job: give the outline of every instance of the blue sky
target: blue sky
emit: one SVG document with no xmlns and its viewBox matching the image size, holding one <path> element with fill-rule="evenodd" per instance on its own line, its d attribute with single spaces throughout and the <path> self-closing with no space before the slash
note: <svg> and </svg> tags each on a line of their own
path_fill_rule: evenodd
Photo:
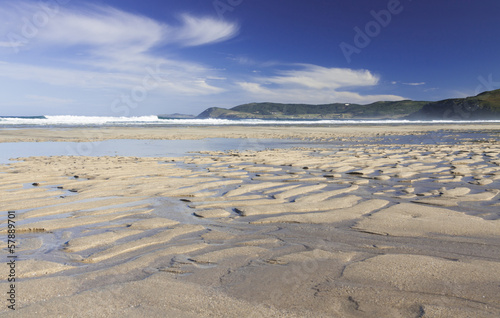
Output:
<svg viewBox="0 0 500 318">
<path fill-rule="evenodd" d="M 471 1 L 467 0 L 309 0 L 150 0 L 80 1 L 74 0 L 0 1 L 0 115 L 67 115 L 134 116 L 180 112 L 196 115 L 208 107 L 230 107 L 249 102 L 271 102 L 320 104 L 337 102 L 368 103 L 380 100 L 434 100 L 475 95 L 482 91 L 500 88 L 500 2 L 496 0 Z"/>
</svg>

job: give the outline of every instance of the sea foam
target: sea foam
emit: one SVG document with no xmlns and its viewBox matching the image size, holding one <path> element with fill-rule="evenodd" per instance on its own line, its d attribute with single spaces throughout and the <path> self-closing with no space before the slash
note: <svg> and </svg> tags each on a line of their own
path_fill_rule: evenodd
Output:
<svg viewBox="0 0 500 318">
<path fill-rule="evenodd" d="M 24 116 L 8 116 L 0 117 L 0 126 L 128 126 L 163 125 L 167 126 L 174 125 L 186 126 L 207 125 L 213 125 L 217 126 L 221 125 L 366 125 L 375 124 L 384 125 L 425 124 L 476 123 L 500 123 L 500 120 L 457 121 L 449 120 L 416 121 L 387 119 L 375 120 L 348 120 L 344 119 L 338 120 L 298 120 L 289 119 L 279 120 L 245 119 L 216 119 L 212 118 L 204 119 L 160 119 L 155 115 L 131 117 L 82 116 L 60 115 L 47 115 L 45 116 L 34 116 L 30 117 Z"/>
</svg>

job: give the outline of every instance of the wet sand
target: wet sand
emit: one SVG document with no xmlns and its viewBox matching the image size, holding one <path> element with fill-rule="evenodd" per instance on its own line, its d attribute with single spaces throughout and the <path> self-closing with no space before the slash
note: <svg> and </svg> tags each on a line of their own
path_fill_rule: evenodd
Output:
<svg viewBox="0 0 500 318">
<path fill-rule="evenodd" d="M 494 123 L 484 123 L 482 124 L 451 124 L 417 125 L 408 124 L 402 125 L 350 125 L 320 126 L 267 126 L 263 125 L 249 126 L 238 126 L 230 125 L 226 126 L 152 127 L 105 127 L 97 128 L 81 127 L 49 129 L 45 128 L 0 129 L 0 143 L 9 142 L 45 142 L 49 141 L 88 142 L 118 139 L 163 140 L 188 140 L 210 138 L 239 138 L 280 139 L 289 138 L 304 139 L 316 141 L 336 139 L 342 137 L 368 137 L 388 135 L 418 135 L 439 130 L 462 131 L 492 131 L 499 132 L 500 124 Z"/>
<path fill-rule="evenodd" d="M 492 132 L 490 139 L 462 140 L 457 136 L 456 145 L 441 145 L 438 140 L 421 144 L 392 144 L 364 143 L 363 138 L 382 134 L 417 135 L 431 131 L 437 127 L 303 127 L 298 129 L 282 127 L 210 127 L 204 137 L 301 138 L 320 140 L 342 137 L 355 142 L 348 147 L 323 148 L 311 142 L 311 148 L 273 149 L 253 151 L 204 152 L 173 158 L 60 156 L 25 158 L 0 166 L 0 182 L 2 211 L 0 237 L 7 247 L 6 211 L 16 211 L 16 312 L 1 307 L 0 316 L 13 317 L 301 317 L 498 317 L 500 313 L 500 147 L 497 126 L 486 125 L 459 128 Z M 105 138 L 202 138 L 202 128 L 163 131 L 156 128 L 135 129 L 110 128 Z M 82 131 L 28 130 L 16 134 L 14 130 L 2 135 L 1 140 L 48 141 L 60 134 L 61 140 L 84 141 L 94 140 Z M 5 265 L 0 267 L 1 277 L 7 277 L 9 268 Z M 0 285 L 0 291 L 8 292 L 9 284 L 4 280 Z M 1 252 L 6 260 L 8 252 L 4 247 Z"/>
</svg>

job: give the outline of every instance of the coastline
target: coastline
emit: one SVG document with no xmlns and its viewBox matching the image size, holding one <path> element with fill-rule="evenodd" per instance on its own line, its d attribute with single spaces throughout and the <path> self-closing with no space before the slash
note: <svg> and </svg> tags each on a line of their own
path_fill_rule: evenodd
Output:
<svg viewBox="0 0 500 318">
<path fill-rule="evenodd" d="M 458 122 L 453 124 L 426 124 L 416 125 L 412 124 L 390 125 L 380 124 L 376 125 L 362 124 L 355 125 L 315 126 L 294 125 L 278 126 L 250 126 L 246 125 L 240 126 L 236 125 L 224 126 L 178 126 L 142 127 L 110 127 L 56 128 L 51 127 L 33 128 L 0 129 L 0 143 L 7 142 L 37 142 L 54 141 L 87 142 L 115 139 L 139 139 L 162 140 L 187 140 L 209 138 L 259 138 L 263 139 L 276 138 L 295 138 L 299 139 L 312 138 L 317 140 L 322 139 L 340 137 L 351 137 L 406 134 L 420 134 L 437 130 L 456 131 L 474 131 L 491 130 L 496 131 L 500 130 L 500 123 L 463 124 Z"/>
<path fill-rule="evenodd" d="M 1 130 L 0 142 L 38 142 L 57 141 L 88 142 L 119 139 L 188 140 L 207 138 L 249 138 L 298 139 L 310 141 L 310 147 L 284 149 L 208 151 L 177 157 L 67 156 L 26 158 L 0 166 L 0 189 L 9 195 L 1 198 L 5 211 L 15 211 L 18 224 L 18 311 L 12 313 L 2 307 L 1 315 L 21 317 L 70 315 L 81 316 L 112 316 L 263 317 L 374 317 L 416 316 L 495 317 L 500 313 L 499 255 L 498 236 L 500 232 L 500 167 L 499 124 L 483 125 L 433 125 L 310 127 L 135 127 Z M 415 136 L 421 143 L 408 144 L 395 139 L 381 144 L 378 139 L 365 139 L 382 136 Z M 424 140 L 438 130 L 453 134 L 454 145 L 440 144 L 439 139 Z M 322 147 L 321 143 L 345 138 L 349 146 Z M 461 133 L 484 133 L 490 137 L 478 139 L 463 138 Z M 1 237 L 6 240 L 6 221 L 2 217 Z M 7 290 L 7 283 L 2 282 L 0 290 Z"/>
</svg>

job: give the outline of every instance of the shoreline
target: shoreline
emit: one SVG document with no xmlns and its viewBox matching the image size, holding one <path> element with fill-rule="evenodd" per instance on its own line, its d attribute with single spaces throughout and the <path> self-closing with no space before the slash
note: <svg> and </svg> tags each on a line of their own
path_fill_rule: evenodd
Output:
<svg viewBox="0 0 500 318">
<path fill-rule="evenodd" d="M 180 157 L 66 156 L 26 158 L 0 166 L 0 189 L 9 195 L 0 199 L 5 210 L 16 211 L 18 255 L 18 310 L 12 316 L 20 317 L 68 315 L 89 312 L 131 316 L 242 317 L 251 312 L 257 317 L 373 317 L 416 316 L 493 317 L 500 315 L 500 282 L 496 273 L 500 271 L 500 248 L 497 243 L 500 230 L 500 148 L 497 128 L 473 127 L 450 130 L 452 144 L 424 143 L 432 127 L 360 127 L 342 131 L 342 127 L 263 128 L 249 131 L 248 127 L 187 128 L 183 129 L 111 129 L 102 134 L 102 138 L 119 139 L 124 136 L 170 138 L 183 134 L 186 139 L 207 136 L 295 136 L 314 141 L 348 138 L 350 146 L 323 147 L 313 141 L 310 148 L 216 151 L 205 151 Z M 415 135 L 422 143 L 407 144 L 396 138 L 388 138 L 385 144 L 363 137 Z M 75 129 L 62 138 L 79 138 L 90 141 L 97 137 L 90 129 Z M 462 133 L 491 131 L 486 139 L 461 138 Z M 6 245 L 6 222 L 1 221 L 0 236 Z M 57 131 L 45 131 L 41 138 L 56 138 Z M 26 132 L 21 138 L 34 138 L 39 131 Z M 1 282 L 0 290 L 8 291 L 6 282 Z M 2 266 L 2 276 L 6 277 L 7 266 Z M 11 316 L 3 307 L 0 314 Z"/>
<path fill-rule="evenodd" d="M 218 126 L 147 127 L 114 127 L 58 128 L 51 127 L 37 128 L 0 129 L 0 143 L 9 142 L 25 142 L 64 141 L 78 142 L 99 141 L 114 139 L 140 139 L 163 140 L 189 140 L 209 138 L 274 138 L 278 139 L 293 138 L 308 138 L 323 139 L 347 136 L 359 137 L 364 136 L 389 135 L 423 133 L 439 130 L 452 131 L 481 131 L 485 130 L 500 131 L 500 124 L 462 124 L 431 125 L 366 125 L 317 126 Z"/>
</svg>

